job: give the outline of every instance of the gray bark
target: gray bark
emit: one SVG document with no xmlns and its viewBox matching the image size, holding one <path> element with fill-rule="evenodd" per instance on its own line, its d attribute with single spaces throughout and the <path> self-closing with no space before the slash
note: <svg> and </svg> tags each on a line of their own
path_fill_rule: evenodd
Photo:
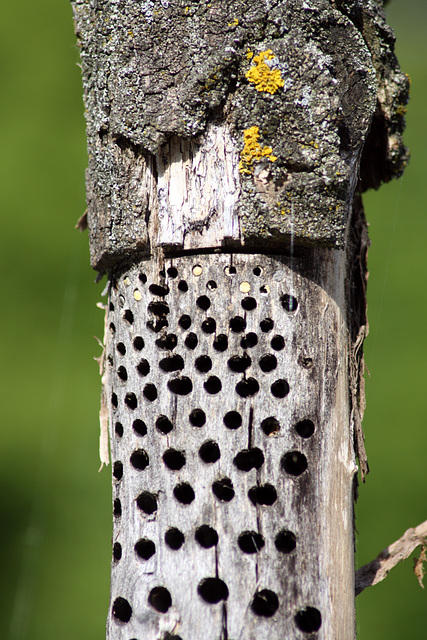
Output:
<svg viewBox="0 0 427 640">
<path fill-rule="evenodd" d="M 87 179 L 88 219 L 92 267 L 109 277 L 101 420 L 109 428 L 113 467 L 114 547 L 107 637 L 157 639 L 354 638 L 353 505 L 357 456 L 363 477 L 367 470 L 361 425 L 363 413 L 363 340 L 367 332 L 365 296 L 367 235 L 359 192 L 401 173 L 408 157 L 401 138 L 408 83 L 393 54 L 393 35 L 375 1 L 290 0 L 279 2 L 117 2 L 77 0 L 72 2 L 81 53 L 89 151 Z"/>
</svg>

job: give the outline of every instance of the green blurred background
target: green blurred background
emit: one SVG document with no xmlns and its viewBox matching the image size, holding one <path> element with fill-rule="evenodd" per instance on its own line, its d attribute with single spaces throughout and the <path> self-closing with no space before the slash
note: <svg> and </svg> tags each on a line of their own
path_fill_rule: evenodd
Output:
<svg viewBox="0 0 427 640">
<path fill-rule="evenodd" d="M 109 469 L 98 474 L 98 413 L 100 385 L 97 364 L 91 359 L 101 352 L 93 336 L 103 337 L 102 312 L 95 307 L 104 284 L 95 285 L 88 259 L 87 237 L 72 229 L 85 208 L 84 177 L 86 154 L 80 75 L 70 6 L 66 0 L 24 0 L 3 5 L 0 29 L 1 117 L 0 199 L 2 227 L 0 239 L 1 281 L 1 338 L 0 559 L 0 637 L 15 640 L 93 640 L 103 638 L 108 604 L 111 526 Z M 411 100 L 408 111 L 406 141 L 413 156 L 404 178 L 365 197 L 372 246 L 369 255 L 369 306 L 370 334 L 365 347 L 370 376 L 367 381 L 367 409 L 364 425 L 371 472 L 361 489 L 357 509 L 357 567 L 374 558 L 381 549 L 427 518 L 426 330 L 427 222 L 423 189 L 426 185 L 427 145 L 425 106 L 427 98 L 427 3 L 423 0 L 392 0 L 386 11 L 397 36 L 397 52 L 402 68 L 412 77 Z M 357 597 L 358 639 L 365 640 L 427 638 L 427 593 L 418 587 L 410 560 L 395 569 L 384 582 Z"/>
</svg>

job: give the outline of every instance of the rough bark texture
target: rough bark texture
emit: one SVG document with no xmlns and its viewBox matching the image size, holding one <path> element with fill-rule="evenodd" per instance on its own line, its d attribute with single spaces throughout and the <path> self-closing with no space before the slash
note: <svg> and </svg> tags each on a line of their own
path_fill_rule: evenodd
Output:
<svg viewBox="0 0 427 640">
<path fill-rule="evenodd" d="M 317 0 L 202 2 L 76 0 L 72 2 L 81 53 L 89 152 L 87 179 L 88 215 L 92 267 L 109 276 L 101 420 L 109 425 L 113 468 L 113 568 L 107 634 L 110 640 L 304 638 L 354 638 L 353 502 L 357 455 L 363 477 L 368 470 L 363 443 L 363 340 L 367 333 L 365 290 L 367 237 L 360 192 L 401 173 L 408 157 L 401 141 L 408 80 L 400 71 L 393 53 L 393 37 L 375 0 Z"/>
</svg>

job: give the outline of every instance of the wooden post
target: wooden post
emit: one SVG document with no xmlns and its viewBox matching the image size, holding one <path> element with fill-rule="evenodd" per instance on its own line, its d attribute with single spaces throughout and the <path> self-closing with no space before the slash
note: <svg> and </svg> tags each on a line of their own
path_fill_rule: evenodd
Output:
<svg viewBox="0 0 427 640">
<path fill-rule="evenodd" d="M 87 121 L 89 164 L 87 175 L 88 221 L 92 267 L 108 278 L 101 423 L 109 428 L 113 476 L 113 562 L 107 636 L 110 640 L 303 638 L 350 639 L 355 636 L 353 504 L 358 457 L 363 477 L 367 470 L 361 425 L 363 410 L 363 340 L 367 332 L 365 296 L 367 235 L 359 192 L 401 173 L 407 159 L 401 136 L 408 83 L 393 54 L 393 35 L 376 0 L 284 0 L 270 7 L 270 2 L 153 2 L 73 0 L 75 27 L 80 46 Z"/>
</svg>

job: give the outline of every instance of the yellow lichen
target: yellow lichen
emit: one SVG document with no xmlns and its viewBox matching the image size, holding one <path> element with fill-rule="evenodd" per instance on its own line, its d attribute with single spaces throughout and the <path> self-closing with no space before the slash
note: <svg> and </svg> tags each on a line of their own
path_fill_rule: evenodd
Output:
<svg viewBox="0 0 427 640">
<path fill-rule="evenodd" d="M 230 23 L 228 23 L 229 28 L 230 27 L 234 27 L 238 26 L 239 22 L 240 21 L 236 18 Z"/>
<path fill-rule="evenodd" d="M 246 54 L 247 59 L 252 59 L 254 55 L 253 51 L 249 49 L 248 50 Z"/>
<path fill-rule="evenodd" d="M 273 60 L 275 56 L 272 51 L 269 49 L 261 52 L 253 58 L 252 62 L 254 66 L 251 67 L 245 75 L 250 82 L 254 83 L 257 91 L 264 91 L 273 94 L 280 88 L 284 86 L 284 81 L 278 68 L 270 68 L 266 62 L 266 60 Z"/>
<path fill-rule="evenodd" d="M 265 158 L 273 162 L 278 158 L 272 154 L 272 147 L 263 147 L 258 143 L 259 135 L 259 126 L 252 126 L 244 131 L 244 145 L 240 155 L 239 169 L 240 173 L 251 174 L 253 171 L 253 163 Z"/>
</svg>

